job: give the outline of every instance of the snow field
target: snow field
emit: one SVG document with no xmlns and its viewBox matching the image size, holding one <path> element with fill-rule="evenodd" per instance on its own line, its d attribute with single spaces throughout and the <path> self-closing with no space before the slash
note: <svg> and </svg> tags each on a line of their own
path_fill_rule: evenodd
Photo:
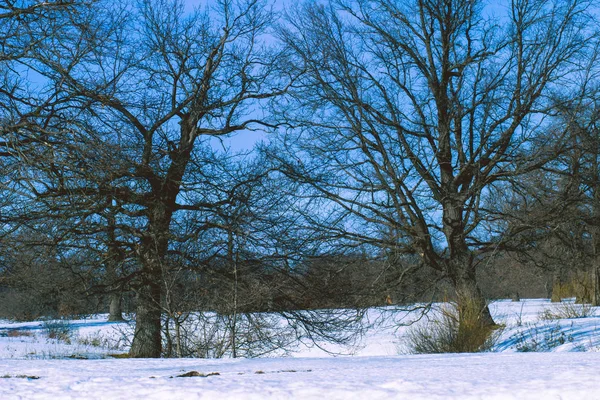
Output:
<svg viewBox="0 0 600 400">
<path fill-rule="evenodd" d="M 597 378 L 600 353 L 514 353 L 506 354 L 489 353 L 485 354 L 464 354 L 381 357 L 350 357 L 200 360 L 195 359 L 121 360 L 0 360 L 0 371 L 15 375 L 39 376 L 39 379 L 5 378 L 0 381 L 0 398 L 5 399 L 234 399 L 416 399 L 547 399 L 580 400 L 600 398 L 600 384 Z M 176 377 L 188 371 L 220 374 L 206 377 Z"/>
<path fill-rule="evenodd" d="M 373 309 L 368 311 L 368 321 L 374 325 L 354 347 L 319 344 L 327 350 L 348 355 L 336 357 L 308 343 L 300 344 L 289 357 L 249 359 L 115 359 L 109 354 L 126 352 L 127 324 L 107 323 L 105 314 L 90 319 L 69 321 L 70 343 L 47 337 L 47 325 L 42 322 L 13 323 L 0 321 L 0 399 L 290 399 L 543 399 L 600 399 L 600 382 L 597 378 L 600 362 L 600 311 L 589 309 L 586 318 L 547 320 L 542 317 L 562 312 L 565 306 L 550 304 L 547 300 L 503 301 L 492 302 L 490 309 L 496 321 L 505 325 L 491 353 L 426 355 L 408 355 L 403 339 L 410 327 L 400 325 L 418 317 L 417 313 L 397 312 L 387 319 L 390 309 Z M 435 309 L 417 323 L 424 324 L 435 318 Z M 177 377 L 194 371 L 201 376 Z"/>
</svg>

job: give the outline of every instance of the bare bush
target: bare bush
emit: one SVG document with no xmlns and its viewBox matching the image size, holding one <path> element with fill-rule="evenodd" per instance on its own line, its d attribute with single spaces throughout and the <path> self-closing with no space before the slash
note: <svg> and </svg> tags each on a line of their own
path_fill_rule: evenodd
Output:
<svg viewBox="0 0 600 400">
<path fill-rule="evenodd" d="M 272 355 L 287 355 L 292 344 L 297 343 L 295 332 L 289 325 L 276 314 L 259 313 L 222 314 L 210 312 L 211 313 L 191 313 L 184 321 L 180 323 L 178 331 L 174 329 L 175 325 L 173 321 L 167 320 L 165 323 L 164 336 L 166 342 L 163 347 L 165 349 L 164 356 L 170 356 L 208 358 L 239 357 L 249 358 Z M 177 343 L 177 349 L 175 353 L 172 349 L 173 343 Z"/>
<path fill-rule="evenodd" d="M 563 302 L 555 304 L 553 306 L 542 311 L 539 316 L 541 320 L 551 320 L 566 319 L 585 318 L 590 317 L 595 315 L 595 308 L 588 304 L 577 304 L 571 301 L 563 301 Z"/>
<path fill-rule="evenodd" d="M 572 343 L 574 340 L 573 336 L 568 329 L 562 327 L 557 322 L 556 324 L 546 325 L 528 324 L 527 329 L 519 331 L 511 337 L 515 342 L 515 347 L 518 352 L 546 352 L 551 351 L 555 348 L 566 343 Z"/>
<path fill-rule="evenodd" d="M 49 339 L 55 339 L 70 344 L 72 337 L 72 329 L 71 325 L 68 321 L 64 320 L 48 320 L 43 323 L 43 327 Z"/>
<path fill-rule="evenodd" d="M 0 336 L 11 337 L 13 338 L 18 337 L 33 337 L 35 336 L 33 332 L 29 330 L 19 329 L 11 329 L 4 332 L 0 333 Z"/>
<path fill-rule="evenodd" d="M 408 332 L 407 338 L 410 351 L 417 354 L 450 353 L 479 352 L 490 351 L 496 343 L 502 331 L 497 327 L 492 328 L 478 323 L 468 322 L 461 323 L 457 303 L 448 303 L 438 309 L 439 315 L 431 319 L 427 323 L 414 325 Z"/>
<path fill-rule="evenodd" d="M 122 350 L 123 348 L 122 342 L 121 338 L 115 338 L 106 335 L 101 332 L 95 332 L 85 335 L 77 335 L 75 340 L 77 344 L 81 345 L 86 346 L 96 347 L 111 350 Z"/>
</svg>

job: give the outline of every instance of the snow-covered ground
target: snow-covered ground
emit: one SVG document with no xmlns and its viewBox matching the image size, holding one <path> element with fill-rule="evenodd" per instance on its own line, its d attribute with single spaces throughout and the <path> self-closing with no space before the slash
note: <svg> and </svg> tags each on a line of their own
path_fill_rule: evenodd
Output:
<svg viewBox="0 0 600 400">
<path fill-rule="evenodd" d="M 399 356 L 392 357 L 294 358 L 201 360 L 197 359 L 121 360 L 0 360 L 0 370 L 15 375 L 39 376 L 39 379 L 7 378 L 0 381 L 0 399 L 274 399 L 358 399 L 365 400 L 386 399 L 533 399 L 571 399 L 576 400 L 600 398 L 600 383 L 598 379 L 600 353 L 522 353 L 504 354 L 490 354 Z M 190 371 L 197 371 L 202 374 L 219 373 L 206 377 L 176 377 Z"/>
<path fill-rule="evenodd" d="M 490 307 L 496 321 L 505 325 L 491 352 L 475 354 L 409 355 L 405 337 L 410 327 L 398 326 L 397 321 L 406 322 L 416 315 L 398 312 L 395 318 L 370 330 L 355 347 L 328 346 L 327 350 L 353 355 L 335 357 L 309 344 L 300 345 L 290 357 L 251 359 L 116 359 L 109 356 L 127 351 L 127 329 L 124 324 L 106 323 L 106 316 L 97 316 L 91 319 L 71 321 L 64 327 L 42 322 L 14 323 L 0 320 L 0 399 L 187 399 L 279 399 L 298 398 L 343 399 L 446 399 L 450 398 L 473 399 L 600 399 L 600 310 L 585 310 L 588 317 L 555 319 L 559 313 L 572 313 L 573 304 L 553 305 L 546 300 L 528 300 L 520 302 L 500 301 L 492 303 Z M 369 317 L 375 321 L 383 310 L 370 310 Z M 68 339 L 59 337 L 62 327 L 69 330 Z M 193 370 L 197 376 L 177 377 Z M 58 334 L 58 338 L 47 338 L 50 331 Z M 428 324 L 426 316 L 418 324 Z"/>
</svg>

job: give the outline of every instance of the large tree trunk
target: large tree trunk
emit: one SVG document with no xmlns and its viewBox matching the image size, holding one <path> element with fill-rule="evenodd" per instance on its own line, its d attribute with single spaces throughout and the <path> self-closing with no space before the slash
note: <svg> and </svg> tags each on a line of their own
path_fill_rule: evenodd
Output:
<svg viewBox="0 0 600 400">
<path fill-rule="evenodd" d="M 457 300 L 459 315 L 459 330 L 461 327 L 477 325 L 484 327 L 491 327 L 496 325 L 492 317 L 484 297 L 476 282 L 476 275 L 472 260 L 469 255 L 462 255 L 462 256 L 450 261 L 451 269 L 451 279 L 455 289 Z"/>
<path fill-rule="evenodd" d="M 168 229 L 169 223 L 163 219 L 161 224 L 151 224 L 150 235 L 142 240 L 140 262 L 142 267 L 140 284 L 137 289 L 136 326 L 132 346 L 129 353 L 131 357 L 144 358 L 160 358 L 162 350 L 161 332 L 162 294 L 162 288 L 163 268 L 168 246 Z M 161 215 L 158 211 L 154 215 Z M 170 218 L 165 220 L 170 221 Z"/>
<path fill-rule="evenodd" d="M 161 295 L 160 276 L 152 278 L 152 274 L 148 274 L 148 276 L 138 289 L 137 294 L 136 322 L 133 342 L 129 353 L 130 357 L 139 358 L 160 358 L 162 349 L 161 334 L 161 307 L 160 309 Z"/>
<path fill-rule="evenodd" d="M 463 204 L 459 201 L 448 200 L 444 205 L 444 232 L 449 246 L 448 274 L 453 284 L 457 298 L 459 317 L 459 332 L 472 326 L 491 327 L 495 326 L 485 299 L 476 282 L 476 274 L 473 254 L 466 243 L 463 209 Z"/>
<path fill-rule="evenodd" d="M 153 200 L 148 203 L 148 229 L 147 234 L 142 240 L 139 254 L 142 267 L 142 282 L 138 290 L 136 324 L 134 337 L 130 353 L 130 357 L 149 358 L 157 358 L 161 356 L 162 345 L 161 340 L 161 324 L 163 271 L 169 246 L 170 226 L 173 214 L 176 208 L 176 199 L 180 189 L 181 182 L 193 148 L 195 127 L 198 122 L 188 118 L 181 122 L 180 150 L 171 156 L 173 160 L 161 185 L 155 187 L 152 193 Z"/>
<path fill-rule="evenodd" d="M 484 348 L 492 332 L 496 325 L 491 315 L 485 299 L 476 282 L 476 278 L 475 269 L 472 256 L 465 246 L 465 252 L 451 259 L 449 264 L 450 270 L 450 275 L 455 289 L 457 300 L 458 322 L 458 329 L 454 344 L 456 351 L 463 352 L 477 352 Z"/>
<path fill-rule="evenodd" d="M 142 269 L 140 276 L 141 280 L 137 291 L 136 326 L 132 346 L 129 353 L 131 357 L 142 358 L 160 358 L 162 350 L 161 331 L 162 293 L 163 271 L 169 243 L 170 225 L 177 191 L 173 191 L 170 197 L 155 202 L 149 209 L 149 220 L 148 235 L 142 239 L 139 257 Z"/>
</svg>

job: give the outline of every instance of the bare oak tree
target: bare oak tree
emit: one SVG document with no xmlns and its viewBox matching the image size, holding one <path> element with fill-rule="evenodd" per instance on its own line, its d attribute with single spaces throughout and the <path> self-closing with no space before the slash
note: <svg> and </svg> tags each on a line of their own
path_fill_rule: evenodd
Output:
<svg viewBox="0 0 600 400">
<path fill-rule="evenodd" d="M 61 100 L 60 110 L 53 109 L 53 121 L 62 128 L 62 134 L 55 136 L 56 130 L 36 132 L 46 140 L 38 145 L 38 158 L 27 162 L 30 168 L 19 176 L 23 191 L 52 208 L 73 201 L 86 204 L 77 220 L 97 220 L 110 208 L 109 222 L 105 219 L 103 232 L 108 232 L 140 266 L 130 277 L 137 296 L 136 328 L 130 354 L 134 357 L 159 357 L 161 353 L 161 313 L 163 268 L 168 268 L 167 255 L 174 240 L 173 223 L 176 215 L 185 220 L 185 213 L 201 212 L 215 206 L 202 192 L 203 180 L 210 180 L 210 164 L 201 165 L 206 175 L 191 174 L 187 166 L 208 161 L 204 156 L 215 137 L 268 125 L 262 116 L 260 104 L 284 92 L 289 80 L 287 75 L 279 73 L 273 60 L 279 55 L 262 40 L 272 21 L 272 15 L 261 1 L 219 1 L 202 10 L 185 11 L 183 2 L 146 0 L 121 6 L 100 2 L 73 27 L 68 36 L 35 50 L 34 67 Z M 114 206 L 106 208 L 106 199 L 111 199 Z M 116 237 L 110 230 L 120 232 Z"/>
<path fill-rule="evenodd" d="M 538 168 L 549 160 L 546 154 L 536 150 L 533 141 L 547 124 L 546 115 L 552 111 L 551 93 L 569 84 L 569 76 L 582 68 L 593 33 L 590 14 L 591 0 L 552 1 L 513 0 L 501 9 L 491 9 L 480 1 L 430 0 L 336 0 L 324 5 L 309 3 L 296 8 L 279 34 L 290 48 L 289 66 L 303 73 L 303 79 L 296 84 L 281 115 L 292 127 L 285 137 L 278 156 L 286 175 L 302 183 L 313 199 L 323 200 L 320 228 L 335 236 L 420 256 L 423 263 L 445 274 L 455 287 L 462 323 L 473 322 L 487 327 L 494 323 L 475 278 L 479 253 L 490 250 L 490 239 L 480 227 L 489 215 L 481 206 L 481 199 L 492 184 Z M 464 321 L 472 314 L 477 321 Z"/>
</svg>

